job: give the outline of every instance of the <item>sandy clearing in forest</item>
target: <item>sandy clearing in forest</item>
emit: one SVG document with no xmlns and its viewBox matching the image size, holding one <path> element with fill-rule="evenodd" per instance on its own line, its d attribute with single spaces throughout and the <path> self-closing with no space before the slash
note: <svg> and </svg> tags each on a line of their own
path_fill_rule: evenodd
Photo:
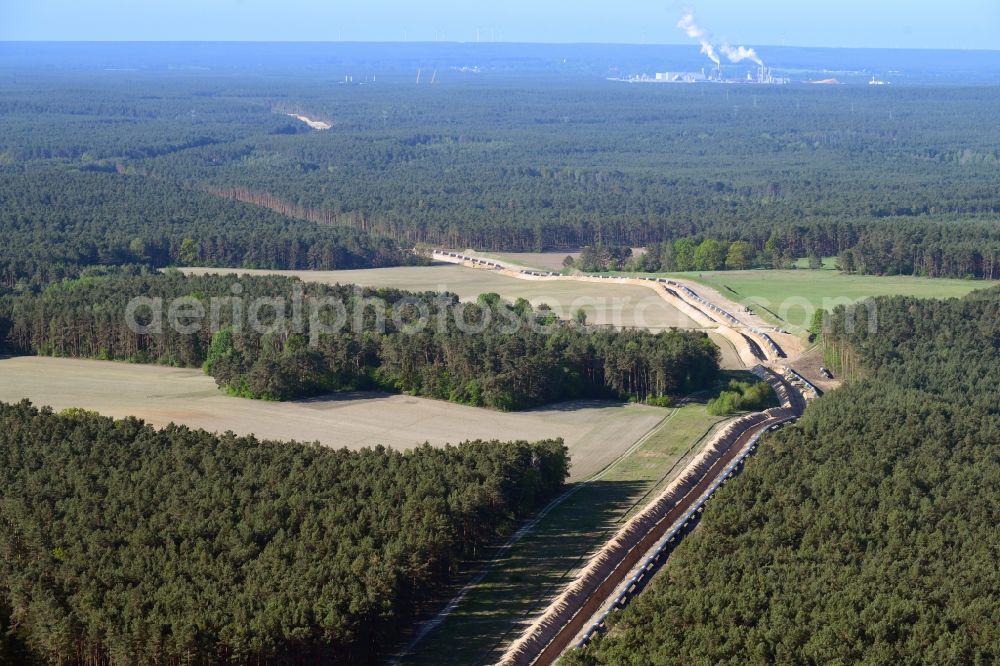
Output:
<svg viewBox="0 0 1000 666">
<path fill-rule="evenodd" d="M 293 117 L 305 123 L 314 130 L 327 130 L 331 128 L 331 124 L 323 121 L 315 120 L 301 114 L 287 113 L 286 115 Z"/>
<path fill-rule="evenodd" d="M 369 394 L 333 394 L 314 399 L 282 403 L 257 401 L 230 397 L 218 390 L 213 379 L 198 370 L 87 360 L 40 357 L 0 358 L 0 401 L 16 402 L 26 397 L 37 405 L 48 405 L 57 410 L 79 407 L 117 418 L 134 416 L 161 427 L 173 422 L 220 433 L 229 430 L 241 435 L 254 434 L 263 439 L 318 441 L 325 445 L 355 449 L 380 444 L 403 450 L 425 442 L 438 445 L 476 439 L 529 440 L 564 437 L 573 459 L 572 480 L 580 480 L 606 467 L 660 422 L 669 411 L 660 408 L 595 401 L 558 404 L 524 412 L 506 413 L 404 395 Z"/>
<path fill-rule="evenodd" d="M 806 346 L 804 340 L 799 336 L 789 332 L 785 332 L 753 311 L 747 312 L 745 306 L 728 298 L 717 289 L 702 282 L 672 276 L 670 279 L 691 289 L 708 301 L 734 314 L 745 324 L 766 331 L 785 353 L 789 359 L 797 356 L 805 351 Z"/>
</svg>

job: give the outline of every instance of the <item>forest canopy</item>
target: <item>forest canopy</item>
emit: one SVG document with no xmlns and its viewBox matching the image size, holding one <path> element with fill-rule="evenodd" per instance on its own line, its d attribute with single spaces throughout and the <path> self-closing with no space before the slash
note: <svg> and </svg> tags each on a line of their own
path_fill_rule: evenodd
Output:
<svg viewBox="0 0 1000 666">
<path fill-rule="evenodd" d="M 562 442 L 472 442 L 438 449 L 426 445 L 404 453 L 380 447 L 354 451 L 209 433 L 172 425 L 160 431 L 133 418 L 118 421 L 79 411 L 60 415 L 25 403 L 0 405 L 0 662 L 65 664 L 372 663 L 399 638 L 399 632 L 451 577 L 459 563 L 557 493 L 567 476 L 568 458 Z"/>
<path fill-rule="evenodd" d="M 578 249 L 585 246 L 646 247 L 683 240 L 749 244 L 731 257 L 735 269 L 758 253 L 783 266 L 790 258 L 841 256 L 844 269 L 861 273 L 1000 278 L 1000 196 L 993 184 L 1000 173 L 1000 95 L 994 87 L 828 86 L 636 86 L 579 78 L 558 81 L 502 80 L 486 86 L 456 77 L 436 86 L 340 85 L 296 74 L 282 78 L 179 73 L 167 80 L 145 72 L 111 78 L 28 77 L 2 84 L 5 131 L 0 138 L 0 230 L 44 224 L 55 243 L 68 222 L 65 212 L 51 216 L 46 206 L 89 199 L 104 221 L 57 254 L 57 265 L 98 258 L 137 263 L 147 254 L 164 263 L 296 268 L 388 265 L 402 261 L 397 251 L 421 243 L 488 250 Z M 45 272 L 34 251 L 3 279 Z M 285 114 L 293 111 L 331 122 L 331 129 L 317 132 Z M 135 206 L 134 191 L 148 188 L 149 202 Z M 718 265 L 718 256 L 708 253 L 701 264 Z M 195 233 L 185 221 L 207 226 Z M 19 194 L 25 180 L 37 182 Z"/>
<path fill-rule="evenodd" d="M 422 263 L 424 259 L 400 247 L 396 242 L 344 227 L 323 226 L 274 213 L 266 208 L 235 202 L 139 176 L 34 165 L 23 170 L 0 171 L 0 232 L 4 241 L 0 247 L 0 284 L 9 288 L 39 286 L 66 277 L 76 277 L 87 272 L 88 267 L 129 266 L 160 268 L 171 266 L 210 266 L 273 269 L 350 269 Z"/>
</svg>

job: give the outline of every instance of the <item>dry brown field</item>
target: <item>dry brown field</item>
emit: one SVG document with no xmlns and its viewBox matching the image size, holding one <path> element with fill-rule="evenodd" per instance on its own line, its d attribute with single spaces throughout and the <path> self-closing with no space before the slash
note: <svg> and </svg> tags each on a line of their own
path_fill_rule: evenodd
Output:
<svg viewBox="0 0 1000 666">
<path fill-rule="evenodd" d="M 405 395 L 366 394 L 333 394 L 316 399 L 279 403 L 229 397 L 218 389 L 213 379 L 199 370 L 87 360 L 40 357 L 0 358 L 0 401 L 15 402 L 27 397 L 38 406 L 47 405 L 57 410 L 79 407 L 117 418 L 135 416 L 159 427 L 173 422 L 214 432 L 232 431 L 241 435 L 254 434 L 263 439 L 317 441 L 327 446 L 357 448 L 381 444 L 402 450 L 426 442 L 438 446 L 472 439 L 537 440 L 563 436 L 573 458 L 572 480 L 586 478 L 612 463 L 670 413 L 662 408 L 599 401 L 563 403 L 523 412 L 505 413 Z"/>
</svg>

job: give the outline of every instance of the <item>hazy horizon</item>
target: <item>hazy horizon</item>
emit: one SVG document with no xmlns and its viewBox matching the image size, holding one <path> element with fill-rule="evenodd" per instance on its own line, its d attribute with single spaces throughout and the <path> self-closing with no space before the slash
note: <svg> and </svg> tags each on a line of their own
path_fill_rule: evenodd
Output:
<svg viewBox="0 0 1000 666">
<path fill-rule="evenodd" d="M 319 43 L 484 43 L 654 45 L 698 45 L 699 40 L 677 26 L 682 16 L 692 11 L 701 35 L 716 44 L 834 48 L 1000 51 L 1000 6 L 990 0 L 955 0 L 945 9 L 935 2 L 871 3 L 861 0 L 844 0 L 803 6 L 792 0 L 776 0 L 753 4 L 724 0 L 682 2 L 675 0 L 628 0 L 611 5 L 593 0 L 584 0 L 567 9 L 562 3 L 510 0 L 500 7 L 432 0 L 417 7 L 388 0 L 372 0 L 361 6 L 321 0 L 214 0 L 179 0 L 155 4 L 130 2 L 126 0 L 95 0 L 84 5 L 66 0 L 36 0 L 31 3 L 8 3 L 0 7 L 0 41 L 91 42 L 95 41 Z"/>
<path fill-rule="evenodd" d="M 412 45 L 423 46 L 434 45 L 489 46 L 520 45 L 543 46 L 598 46 L 621 47 L 683 47 L 688 45 L 680 43 L 651 43 L 584 41 L 554 41 L 512 40 L 508 41 L 414 40 L 321 40 L 220 39 L 144 39 L 140 40 L 122 39 L 0 39 L 0 44 L 186 44 L 200 44 L 323 45 L 376 45 L 380 44 L 396 46 Z M 986 48 L 879 46 L 817 46 L 802 44 L 778 44 L 754 43 L 757 49 L 781 48 L 815 50 L 874 51 L 914 51 L 976 53 L 1000 53 L 1000 48 Z"/>
</svg>

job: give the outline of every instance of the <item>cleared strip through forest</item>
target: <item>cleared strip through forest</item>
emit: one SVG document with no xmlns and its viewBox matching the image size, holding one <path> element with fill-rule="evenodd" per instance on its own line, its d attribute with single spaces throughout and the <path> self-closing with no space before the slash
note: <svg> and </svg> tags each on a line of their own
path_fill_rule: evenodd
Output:
<svg viewBox="0 0 1000 666">
<path fill-rule="evenodd" d="M 778 390 L 784 406 L 743 417 L 717 436 L 689 466 L 683 474 L 641 512 L 626 524 L 594 557 L 578 577 L 521 636 L 508 650 L 500 662 L 504 666 L 548 665 L 554 662 L 618 587 L 627 578 L 630 571 L 673 525 L 692 508 L 723 474 L 728 473 L 728 465 L 753 443 L 755 435 L 774 425 L 798 417 L 804 409 L 805 400 L 782 379 L 772 373 L 767 374 Z"/>
<path fill-rule="evenodd" d="M 685 471 L 599 551 L 579 576 L 522 635 L 507 651 L 500 663 L 506 666 L 553 663 L 644 555 L 717 479 L 719 474 L 746 447 L 754 435 L 775 424 L 797 417 L 804 407 L 804 399 L 774 374 L 771 378 L 785 406 L 744 417 L 721 433 Z M 651 287 L 664 299 L 698 322 L 712 325 L 737 347 L 743 360 L 775 361 L 785 356 L 783 350 L 762 330 L 746 325 L 721 306 L 701 297 L 688 286 L 664 279 L 599 276 L 565 276 L 553 272 L 511 268 L 495 261 L 444 250 L 434 250 L 435 259 L 528 280 L 574 280 L 586 282 L 609 281 Z M 771 374 L 758 365 L 756 371 Z"/>
<path fill-rule="evenodd" d="M 534 617 L 550 603 L 587 563 L 594 552 L 668 483 L 680 474 L 728 419 L 710 415 L 703 404 L 685 401 L 684 405 L 674 409 L 650 435 L 629 449 L 620 459 L 598 474 L 576 485 L 549 514 L 526 532 L 522 541 L 501 557 L 491 557 L 489 574 L 451 609 L 449 617 L 409 652 L 403 663 L 422 666 L 493 664 Z"/>
</svg>

